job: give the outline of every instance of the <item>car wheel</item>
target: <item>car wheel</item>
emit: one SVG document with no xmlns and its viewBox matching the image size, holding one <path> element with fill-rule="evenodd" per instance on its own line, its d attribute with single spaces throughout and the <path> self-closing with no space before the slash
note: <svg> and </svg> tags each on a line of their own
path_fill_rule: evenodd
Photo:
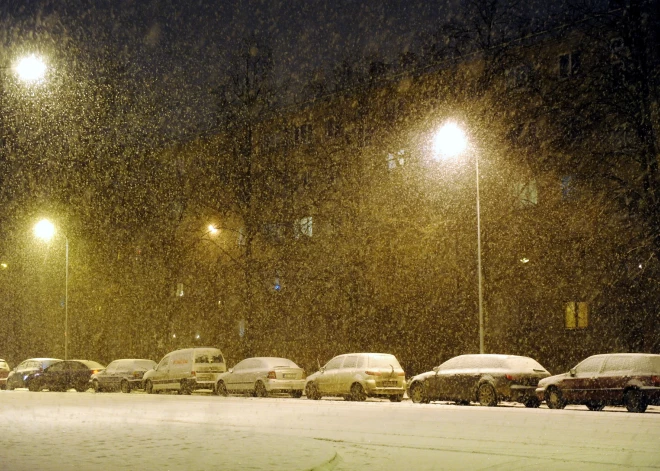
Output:
<svg viewBox="0 0 660 471">
<path fill-rule="evenodd" d="M 411 400 L 415 403 L 429 403 L 430 401 L 426 394 L 424 390 L 424 385 L 419 382 L 415 382 L 410 388 L 410 396 Z"/>
<path fill-rule="evenodd" d="M 219 381 L 216 386 L 216 394 L 222 396 L 227 397 L 228 393 L 226 385 L 223 381 Z"/>
<path fill-rule="evenodd" d="M 154 393 L 152 381 L 148 380 L 145 383 L 145 390 L 147 394 L 152 394 Z"/>
<path fill-rule="evenodd" d="M 491 384 L 485 383 L 479 387 L 477 397 L 479 403 L 483 406 L 493 407 L 497 405 L 498 402 L 496 393 L 494 388 Z"/>
<path fill-rule="evenodd" d="M 525 399 L 524 404 L 526 408 L 537 408 L 540 406 L 540 402 L 538 398 L 532 397 L 533 398 L 529 398 Z"/>
<path fill-rule="evenodd" d="M 120 391 L 125 394 L 127 394 L 131 392 L 131 388 L 129 382 L 125 379 L 121 381 L 120 386 Z"/>
<path fill-rule="evenodd" d="M 361 384 L 357 383 L 354 383 L 351 387 L 351 397 L 353 401 L 362 402 L 366 400 L 366 395 L 364 389 Z"/>
<path fill-rule="evenodd" d="M 644 397 L 643 392 L 637 389 L 631 389 L 626 391 L 624 395 L 624 404 L 629 412 L 638 413 L 642 413 L 646 411 L 647 405 L 646 401 Z"/>
<path fill-rule="evenodd" d="M 98 380 L 93 380 L 92 383 L 92 387 L 95 393 L 101 392 L 101 390 L 100 386 L 98 382 Z"/>
<path fill-rule="evenodd" d="M 292 390 L 290 393 L 290 395 L 294 398 L 301 398 L 302 396 L 303 391 L 301 390 Z"/>
<path fill-rule="evenodd" d="M 38 381 L 37 380 L 33 380 L 28 383 L 28 390 L 32 392 L 37 392 L 41 390 L 42 389 Z"/>
<path fill-rule="evenodd" d="M 586 405 L 589 410 L 592 411 L 599 411 L 603 410 L 605 405 L 602 403 L 598 401 L 588 401 Z"/>
<path fill-rule="evenodd" d="M 321 395 L 318 390 L 318 388 L 315 383 L 310 382 L 306 385 L 305 389 L 305 393 L 307 398 L 313 400 L 317 400 L 321 399 Z"/>
<path fill-rule="evenodd" d="M 561 390 L 555 387 L 551 387 L 546 391 L 545 396 L 545 401 L 549 409 L 562 409 L 566 406 L 566 402 L 563 397 Z"/>
<path fill-rule="evenodd" d="M 258 380 L 255 384 L 254 389 L 254 393 L 255 397 L 262 397 L 260 398 L 268 397 L 268 392 L 263 382 Z"/>
<path fill-rule="evenodd" d="M 179 393 L 181 395 L 189 395 L 192 393 L 192 389 L 188 381 L 184 380 L 182 380 L 180 384 Z"/>
<path fill-rule="evenodd" d="M 13 385 L 9 383 L 9 380 L 6 385 L 6 390 L 10 391 L 14 390 L 14 386 Z"/>
<path fill-rule="evenodd" d="M 404 396 L 396 394 L 398 395 L 393 395 L 389 396 L 390 403 L 391 402 L 401 402 Z"/>
<path fill-rule="evenodd" d="M 78 392 L 82 392 L 80 393 L 87 391 L 89 388 L 87 384 L 84 385 L 80 384 L 82 385 L 77 385 L 73 388 Z"/>
</svg>

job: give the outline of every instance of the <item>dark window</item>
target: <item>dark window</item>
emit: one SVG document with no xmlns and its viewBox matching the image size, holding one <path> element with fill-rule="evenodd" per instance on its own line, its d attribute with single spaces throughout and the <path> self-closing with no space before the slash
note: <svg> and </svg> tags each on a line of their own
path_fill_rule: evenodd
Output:
<svg viewBox="0 0 660 471">
<path fill-rule="evenodd" d="M 559 56 L 559 78 L 567 78 L 579 74 L 581 65 L 580 54 L 579 52 L 571 52 Z"/>
</svg>

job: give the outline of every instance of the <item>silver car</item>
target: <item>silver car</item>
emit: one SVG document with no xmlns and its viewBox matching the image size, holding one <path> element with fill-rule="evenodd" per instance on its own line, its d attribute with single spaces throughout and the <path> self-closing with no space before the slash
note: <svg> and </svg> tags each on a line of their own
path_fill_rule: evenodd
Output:
<svg viewBox="0 0 660 471">
<path fill-rule="evenodd" d="M 134 389 L 138 389 L 142 388 L 142 379 L 145 372 L 156 367 L 156 361 L 145 359 L 120 359 L 112 362 L 103 370 L 93 374 L 90 380 L 93 388 L 95 392 L 110 391 L 120 391 L 123 393 L 129 393 Z"/>
<path fill-rule="evenodd" d="M 259 397 L 265 397 L 274 393 L 287 393 L 296 398 L 301 397 L 305 381 L 305 371 L 289 359 L 273 357 L 255 357 L 243 360 L 227 371 L 219 376 L 215 391 L 220 395 L 226 396 L 231 393 L 240 393 L 252 395 Z"/>
<path fill-rule="evenodd" d="M 324 396 L 337 396 L 342 397 L 346 400 L 363 401 L 368 397 L 377 397 L 388 398 L 393 402 L 401 402 L 406 388 L 404 371 L 394 355 L 382 353 L 354 353 L 336 356 L 317 372 L 308 377 L 305 387 L 307 399 L 317 400 Z"/>
</svg>

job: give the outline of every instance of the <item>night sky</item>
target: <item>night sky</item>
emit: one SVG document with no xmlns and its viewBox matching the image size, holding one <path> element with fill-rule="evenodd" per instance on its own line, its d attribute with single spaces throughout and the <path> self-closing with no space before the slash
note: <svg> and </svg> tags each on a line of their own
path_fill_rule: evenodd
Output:
<svg viewBox="0 0 660 471">
<path fill-rule="evenodd" d="M 267 38 L 273 49 L 275 65 L 278 76 L 291 83 L 294 88 L 305 82 L 316 70 L 328 70 L 344 58 L 353 61 L 380 57 L 393 62 L 399 53 L 414 49 L 419 33 L 431 30 L 446 15 L 442 0 L 417 1 L 291 0 L 284 1 L 250 0 L 223 1 L 219 0 L 43 0 L 39 1 L 4 2 L 0 9 L 5 62 L 22 50 L 38 49 L 47 57 L 55 55 L 60 69 L 84 60 L 78 49 L 109 51 L 128 66 L 136 87 L 143 92 L 155 127 L 175 138 L 193 136 L 211 125 L 212 91 L 222 78 L 228 59 L 240 40 L 254 34 Z"/>
</svg>

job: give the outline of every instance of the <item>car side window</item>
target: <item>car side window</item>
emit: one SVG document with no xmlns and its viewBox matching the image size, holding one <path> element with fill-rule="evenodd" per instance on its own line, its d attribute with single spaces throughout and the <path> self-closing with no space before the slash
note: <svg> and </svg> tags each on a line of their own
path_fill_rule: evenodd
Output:
<svg viewBox="0 0 660 471">
<path fill-rule="evenodd" d="M 359 368 L 364 368 L 365 366 L 365 357 L 363 356 L 359 356 L 358 358 L 356 367 Z"/>
<path fill-rule="evenodd" d="M 160 370 L 163 369 L 167 367 L 169 363 L 169 356 L 165 356 L 160 362 L 156 368 Z"/>
<path fill-rule="evenodd" d="M 353 355 L 346 357 L 343 364 L 343 368 L 356 368 L 357 366 L 358 361 L 358 357 L 354 355 Z"/>
<path fill-rule="evenodd" d="M 57 363 L 53 364 L 50 368 L 47 369 L 51 372 L 53 372 L 64 371 L 65 369 L 66 363 L 64 362 L 59 362 L 61 363 Z"/>
<path fill-rule="evenodd" d="M 633 366 L 633 362 L 631 358 L 614 355 L 616 356 L 611 356 L 606 359 L 603 371 L 604 374 L 622 374 L 631 373 Z"/>
<path fill-rule="evenodd" d="M 341 365 L 344 358 L 345 357 L 335 357 L 326 364 L 325 368 L 326 372 L 328 370 L 332 370 L 339 369 Z"/>
<path fill-rule="evenodd" d="M 118 362 L 114 361 L 116 362 L 112 362 L 106 367 L 105 372 L 108 374 L 116 373 L 114 372 L 116 371 L 118 366 Z"/>
<path fill-rule="evenodd" d="M 596 374 L 600 371 L 603 361 L 602 357 L 594 357 L 586 359 L 576 366 L 576 374 Z"/>
<path fill-rule="evenodd" d="M 245 369 L 249 367 L 249 362 L 248 360 L 244 360 L 234 365 L 233 370 L 234 371 L 239 371 Z"/>
</svg>

